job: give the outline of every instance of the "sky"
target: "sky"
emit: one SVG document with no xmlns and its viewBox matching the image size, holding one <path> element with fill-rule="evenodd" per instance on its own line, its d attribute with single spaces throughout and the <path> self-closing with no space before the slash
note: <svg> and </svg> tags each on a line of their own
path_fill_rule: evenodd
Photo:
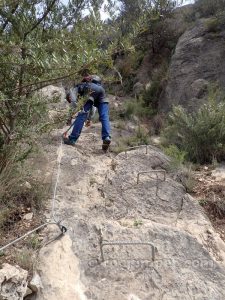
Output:
<svg viewBox="0 0 225 300">
<path fill-rule="evenodd" d="M 101 16 L 102 20 L 107 20 L 105 19 L 109 18 L 109 14 L 108 14 L 105 12 L 104 11 L 103 7 L 101 11 Z M 189 4 L 194 3 L 194 0 L 183 0 L 183 4 L 181 5 L 185 5 Z M 68 4 L 68 0 L 61 0 L 62 2 L 66 4 L 67 2 Z M 107 0 L 105 0 L 103 6 L 107 3 Z"/>
</svg>

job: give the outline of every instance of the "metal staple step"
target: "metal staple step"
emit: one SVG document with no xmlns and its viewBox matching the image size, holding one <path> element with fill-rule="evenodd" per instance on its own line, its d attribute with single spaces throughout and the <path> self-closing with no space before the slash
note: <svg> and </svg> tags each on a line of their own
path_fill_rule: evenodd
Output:
<svg viewBox="0 0 225 300">
<path fill-rule="evenodd" d="M 117 246 L 124 245 L 146 245 L 151 247 L 152 251 L 152 261 L 155 261 L 155 253 L 157 248 L 150 242 L 134 241 L 114 241 L 110 242 L 106 241 L 100 239 L 100 243 L 101 259 L 103 263 L 105 261 L 104 256 L 103 248 L 104 246 L 115 245 L 119 245 Z"/>
</svg>

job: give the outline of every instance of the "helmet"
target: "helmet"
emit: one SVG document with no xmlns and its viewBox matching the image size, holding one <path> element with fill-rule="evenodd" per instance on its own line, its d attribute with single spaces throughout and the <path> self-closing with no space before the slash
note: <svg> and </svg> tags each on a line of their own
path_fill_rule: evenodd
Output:
<svg viewBox="0 0 225 300">
<path fill-rule="evenodd" d="M 101 84 L 101 78 L 97 75 L 91 75 L 91 81 L 94 83 Z"/>
</svg>

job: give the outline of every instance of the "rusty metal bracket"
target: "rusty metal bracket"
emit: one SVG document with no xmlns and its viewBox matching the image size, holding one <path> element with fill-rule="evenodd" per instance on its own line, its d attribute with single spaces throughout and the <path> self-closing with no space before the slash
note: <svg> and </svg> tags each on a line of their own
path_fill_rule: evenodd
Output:
<svg viewBox="0 0 225 300">
<path fill-rule="evenodd" d="M 150 145 L 141 145 L 137 146 L 134 146 L 126 148 L 126 150 L 124 151 L 127 158 L 127 153 L 129 150 L 136 149 L 144 147 L 146 148 L 146 154 L 148 154 L 148 146 Z"/>
<path fill-rule="evenodd" d="M 137 184 L 139 184 L 140 180 L 140 175 L 154 173 L 158 174 L 159 173 L 163 173 L 164 177 L 163 176 L 163 181 L 166 181 L 166 171 L 164 170 L 152 170 L 148 171 L 138 172 L 137 177 Z M 157 175 L 157 179 L 158 181 L 158 177 Z"/>
<path fill-rule="evenodd" d="M 103 247 L 105 246 L 116 245 L 120 246 L 121 245 L 146 245 L 150 247 L 151 247 L 152 251 L 152 261 L 155 261 L 155 254 L 157 249 L 153 244 L 149 242 L 133 241 L 114 241 L 112 242 L 104 241 L 100 239 L 100 245 L 101 259 L 103 263 L 105 261 L 104 256 Z"/>
</svg>

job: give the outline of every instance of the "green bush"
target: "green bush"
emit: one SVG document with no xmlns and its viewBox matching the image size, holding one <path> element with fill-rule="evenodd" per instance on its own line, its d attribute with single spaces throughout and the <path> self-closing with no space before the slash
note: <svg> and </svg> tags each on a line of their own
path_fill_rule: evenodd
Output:
<svg viewBox="0 0 225 300">
<path fill-rule="evenodd" d="M 139 100 L 134 99 L 127 101 L 125 104 L 125 108 L 124 117 L 129 119 L 133 116 L 136 116 L 142 118 L 148 118 L 154 115 L 155 112 L 154 111 L 151 107 L 146 107 L 144 103 L 141 99 Z"/>
<path fill-rule="evenodd" d="M 209 18 L 211 19 L 207 19 L 205 22 L 206 26 L 208 30 L 208 32 L 217 32 L 219 31 L 219 27 L 220 23 L 218 18 Z"/>
<path fill-rule="evenodd" d="M 215 32 L 213 33 L 220 32 L 225 26 L 225 8 L 224 11 L 221 11 L 216 14 L 215 17 L 207 19 L 205 22 L 205 24 L 208 30 L 208 32 Z"/>
<path fill-rule="evenodd" d="M 166 155 L 170 157 L 171 159 L 171 163 L 174 167 L 178 167 L 182 165 L 185 162 L 186 154 L 187 156 L 186 152 L 185 152 L 181 150 L 175 145 L 168 145 L 170 146 L 163 149 Z"/>
<path fill-rule="evenodd" d="M 159 135 L 162 130 L 165 126 L 165 118 L 164 114 L 157 114 L 155 115 L 154 115 L 151 121 L 152 130 L 152 134 L 154 134 Z"/>
<path fill-rule="evenodd" d="M 129 147 L 137 146 L 142 145 L 148 145 L 149 143 L 149 136 L 145 129 L 139 126 L 133 136 L 125 137 L 122 138 L 118 140 L 116 145 L 112 150 L 113 152 L 119 154 L 117 153 L 123 152 Z"/>
<path fill-rule="evenodd" d="M 144 52 L 140 50 L 135 50 L 137 51 L 132 51 L 129 53 L 122 59 L 118 62 L 117 61 L 117 66 L 119 71 L 124 79 L 129 77 L 134 74 L 134 71 L 138 69 L 139 65 L 140 66 L 145 54 Z"/>
<path fill-rule="evenodd" d="M 196 186 L 196 180 L 193 172 L 193 168 L 192 165 L 190 165 L 186 164 L 181 166 L 177 175 L 177 177 L 185 188 L 186 192 L 189 193 L 193 193 Z"/>
<path fill-rule="evenodd" d="M 159 97 L 162 91 L 162 87 L 160 81 L 153 81 L 149 89 L 145 90 L 143 93 L 143 101 L 145 105 L 145 106 L 149 107 L 149 105 L 152 109 L 157 110 L 158 106 L 158 103 Z"/>
<path fill-rule="evenodd" d="M 201 107 L 197 112 L 190 114 L 183 108 L 179 106 L 174 108 L 172 113 L 169 116 L 168 125 L 164 131 L 163 135 L 167 144 L 175 144 L 181 151 L 185 151 L 187 154 L 187 158 L 192 161 L 201 163 L 210 162 L 214 159 L 220 160 L 225 158 L 225 103 L 216 103 L 216 101 L 211 101 Z"/>
<path fill-rule="evenodd" d="M 34 178 L 32 178 L 31 173 L 23 164 L 13 163 L 13 159 L 7 163 L 4 169 L 0 174 L 0 236 L 3 230 L 11 230 L 16 222 L 20 220 L 20 216 L 22 215 L 24 208 L 29 208 L 31 212 L 36 212 L 41 210 L 44 206 L 45 200 L 47 199 L 49 191 L 49 186 L 46 184 L 44 184 Z"/>
</svg>

